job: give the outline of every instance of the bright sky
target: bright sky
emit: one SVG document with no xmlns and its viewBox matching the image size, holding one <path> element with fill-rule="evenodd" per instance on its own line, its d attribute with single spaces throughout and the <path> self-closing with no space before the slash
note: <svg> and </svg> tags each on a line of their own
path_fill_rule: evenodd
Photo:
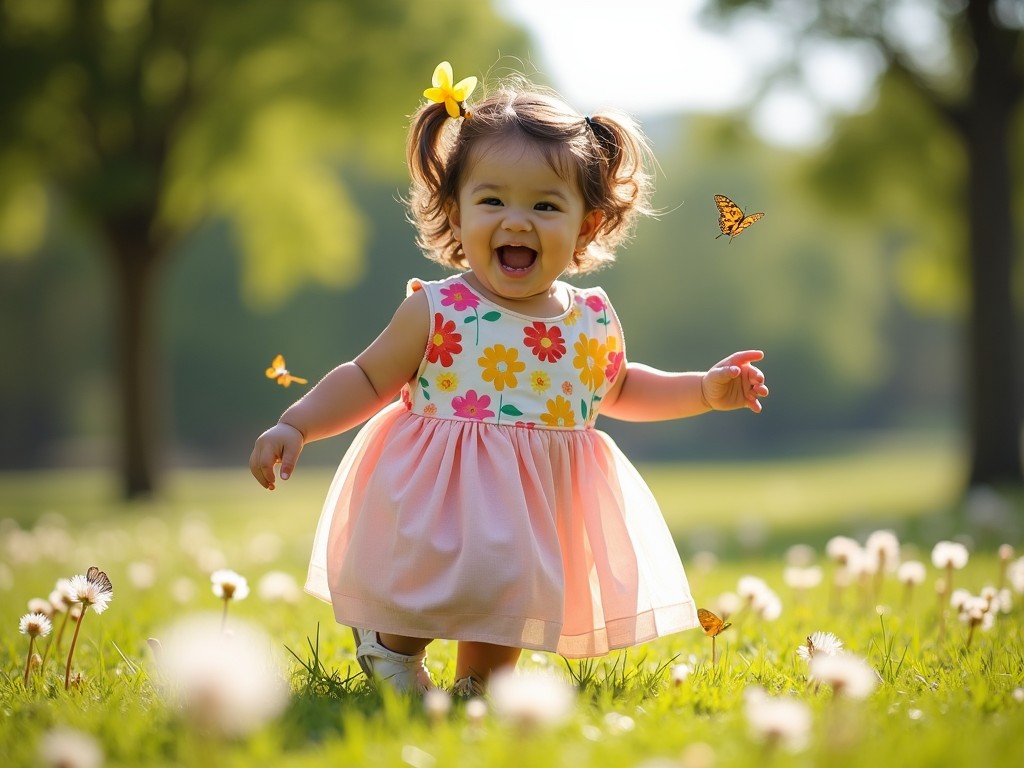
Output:
<svg viewBox="0 0 1024 768">
<path fill-rule="evenodd" d="M 716 112 L 738 107 L 751 99 L 759 83 L 758 74 L 793 45 L 779 25 L 751 18 L 730 29 L 730 37 L 701 27 L 696 16 L 706 0 L 497 0 L 498 11 L 529 29 L 537 47 L 527 65 L 544 73 L 555 88 L 581 112 L 612 106 L 641 116 L 667 112 Z M 821 47 L 801 53 L 806 88 L 791 88 L 770 93 L 752 114 L 752 125 L 766 139 L 780 145 L 797 146 L 819 142 L 828 135 L 824 107 L 843 110 L 861 107 L 870 92 L 876 68 L 868 50 Z"/>
</svg>

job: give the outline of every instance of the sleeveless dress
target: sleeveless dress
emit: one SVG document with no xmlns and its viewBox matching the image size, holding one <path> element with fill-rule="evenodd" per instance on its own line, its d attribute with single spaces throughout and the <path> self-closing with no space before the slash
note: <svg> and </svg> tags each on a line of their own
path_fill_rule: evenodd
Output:
<svg viewBox="0 0 1024 768">
<path fill-rule="evenodd" d="M 332 604 L 338 623 L 408 636 L 476 641 L 555 652 L 569 658 L 591 657 L 697 626 L 696 611 L 681 561 L 655 499 L 641 477 L 608 435 L 593 426 L 603 397 L 619 373 L 625 352 L 620 324 L 603 290 L 567 287 L 573 299 L 570 310 L 555 318 L 528 317 L 492 303 L 474 292 L 460 274 L 436 281 L 410 280 L 408 290 L 426 292 L 430 321 L 427 346 L 416 377 L 402 390 L 401 399 L 383 409 L 364 425 L 341 461 L 327 496 L 315 537 L 305 591 Z"/>
</svg>

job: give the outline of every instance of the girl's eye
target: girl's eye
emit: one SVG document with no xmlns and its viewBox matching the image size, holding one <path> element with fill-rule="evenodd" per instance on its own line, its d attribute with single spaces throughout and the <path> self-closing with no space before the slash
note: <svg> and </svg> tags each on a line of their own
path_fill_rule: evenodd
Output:
<svg viewBox="0 0 1024 768">
<path fill-rule="evenodd" d="M 492 198 L 485 198 L 479 202 L 484 205 L 499 206 L 501 205 L 501 201 L 497 198 L 490 197 Z"/>
<path fill-rule="evenodd" d="M 535 210 L 544 211 L 554 211 L 559 210 L 553 204 L 545 202 L 541 202 L 543 203 L 538 203 L 534 206 Z"/>
</svg>

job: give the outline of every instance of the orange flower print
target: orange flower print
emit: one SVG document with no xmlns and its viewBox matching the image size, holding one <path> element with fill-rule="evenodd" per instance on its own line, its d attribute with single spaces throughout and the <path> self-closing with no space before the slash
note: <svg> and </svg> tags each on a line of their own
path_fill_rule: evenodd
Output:
<svg viewBox="0 0 1024 768">
<path fill-rule="evenodd" d="M 434 363 L 440 361 L 443 367 L 450 367 L 453 363 L 453 355 L 460 353 L 462 349 L 461 342 L 463 336 L 455 331 L 456 325 L 454 321 L 444 321 L 444 316 L 440 313 L 435 313 L 434 328 L 427 347 L 426 355 L 429 362 Z"/>
<path fill-rule="evenodd" d="M 536 392 L 542 393 L 549 389 L 552 383 L 550 375 L 546 372 L 538 369 L 530 374 L 530 381 L 531 389 Z"/>
<path fill-rule="evenodd" d="M 436 405 L 432 403 L 429 403 L 423 407 L 423 415 L 428 416 L 436 416 L 438 410 Z"/>
<path fill-rule="evenodd" d="M 559 326 L 553 326 L 549 328 L 542 322 L 534 322 L 532 326 L 524 328 L 524 344 L 531 349 L 535 356 L 542 362 L 553 362 L 559 360 L 565 353 L 565 345 Z"/>
<path fill-rule="evenodd" d="M 459 380 L 458 375 L 454 372 L 443 372 L 435 378 L 435 384 L 439 391 L 446 392 L 450 392 L 455 391 L 458 387 Z"/>
<path fill-rule="evenodd" d="M 552 400 L 547 401 L 547 411 L 540 416 L 541 420 L 549 427 L 575 427 L 575 419 L 570 402 L 565 398 L 559 395 Z"/>
<path fill-rule="evenodd" d="M 568 315 L 561 321 L 568 326 L 575 325 L 581 316 L 582 312 L 578 304 L 574 304 Z"/>
<path fill-rule="evenodd" d="M 580 334 L 578 340 L 574 345 L 576 355 L 573 360 L 574 367 L 580 370 L 580 381 L 592 391 L 597 391 L 605 381 L 605 369 L 608 364 L 608 348 L 597 339 Z"/>
<path fill-rule="evenodd" d="M 561 386 L 562 391 L 566 396 L 572 395 L 573 391 L 573 387 L 572 382 L 568 381 L 564 381 Z"/>
<path fill-rule="evenodd" d="M 518 360 L 518 351 L 515 347 L 509 348 L 501 343 L 485 349 L 482 356 L 477 360 L 482 369 L 481 377 L 484 381 L 492 383 L 495 390 L 500 392 L 507 388 L 515 388 L 518 384 L 516 374 L 525 370 L 526 364 Z"/>
</svg>

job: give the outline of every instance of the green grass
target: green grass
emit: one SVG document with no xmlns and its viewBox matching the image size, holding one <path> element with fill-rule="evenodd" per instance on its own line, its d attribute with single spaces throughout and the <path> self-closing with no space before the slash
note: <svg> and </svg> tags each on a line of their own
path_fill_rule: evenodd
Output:
<svg viewBox="0 0 1024 768">
<path fill-rule="evenodd" d="M 460 706 L 438 722 L 427 717 L 420 704 L 370 689 L 356 671 L 350 634 L 334 622 L 329 606 L 304 595 L 297 603 L 265 602 L 255 593 L 258 580 L 269 570 L 283 570 L 302 582 L 311 537 L 329 472 L 303 469 L 273 494 L 263 491 L 241 470 L 176 474 L 163 501 L 122 505 L 109 478 L 86 473 L 0 474 L 0 766 L 37 766 L 37 744 L 50 728 L 67 725 L 92 735 L 102 744 L 108 766 L 594 766 L 695 765 L 712 750 L 716 766 L 809 765 L 847 766 L 1024 765 L 1024 703 L 1014 697 L 1024 686 L 1021 600 L 968 646 L 966 629 L 953 618 L 943 639 L 939 638 L 934 568 L 908 606 L 897 583 L 889 579 L 878 597 L 848 589 L 836 605 L 828 587 L 833 567 L 825 562 L 826 583 L 800 598 L 783 585 L 781 547 L 794 540 L 819 545 L 831 534 L 861 535 L 879 524 L 899 530 L 906 549 L 926 558 L 935 539 L 967 531 L 953 527 L 958 469 L 948 451 L 878 449 L 830 459 L 730 466 L 644 466 L 683 552 L 712 548 L 725 558 L 703 568 L 687 555 L 689 582 L 699 605 L 710 607 L 744 575 L 759 575 L 780 595 L 785 609 L 771 623 L 742 610 L 716 642 L 718 663 L 711 665 L 711 642 L 698 631 L 685 632 L 597 660 L 567 663 L 553 654 L 523 654 L 522 669 L 546 668 L 577 687 L 577 707 L 568 723 L 525 731 L 491 714 L 475 725 Z M 220 739 L 189 724 L 161 695 L 160 679 L 147 642 L 183 613 L 221 610 L 210 590 L 208 572 L 222 564 L 247 576 L 255 594 L 231 606 L 228 620 L 255 623 L 271 637 L 274 656 L 290 683 L 290 702 L 281 717 L 244 739 Z M 115 586 L 115 600 L 103 615 L 86 614 L 73 664 L 84 682 L 65 692 L 62 673 L 69 636 L 26 690 L 21 681 L 28 639 L 16 630 L 29 598 L 48 594 L 56 579 L 83 572 L 93 562 L 105 568 Z M 879 672 L 883 681 L 867 701 L 846 701 L 811 685 L 795 649 L 815 630 L 832 631 Z M 775 753 L 749 732 L 743 701 L 754 686 L 807 703 L 814 715 L 808 745 L 797 754 Z M 991 546 L 980 545 L 955 583 L 976 592 L 997 579 L 999 564 Z M 442 682 L 452 681 L 455 645 L 439 641 L 430 647 L 431 672 Z M 139 561 L 152 564 L 155 581 L 149 588 L 133 584 L 130 572 Z M 690 663 L 694 671 L 682 685 L 671 683 L 671 664 Z"/>
</svg>

